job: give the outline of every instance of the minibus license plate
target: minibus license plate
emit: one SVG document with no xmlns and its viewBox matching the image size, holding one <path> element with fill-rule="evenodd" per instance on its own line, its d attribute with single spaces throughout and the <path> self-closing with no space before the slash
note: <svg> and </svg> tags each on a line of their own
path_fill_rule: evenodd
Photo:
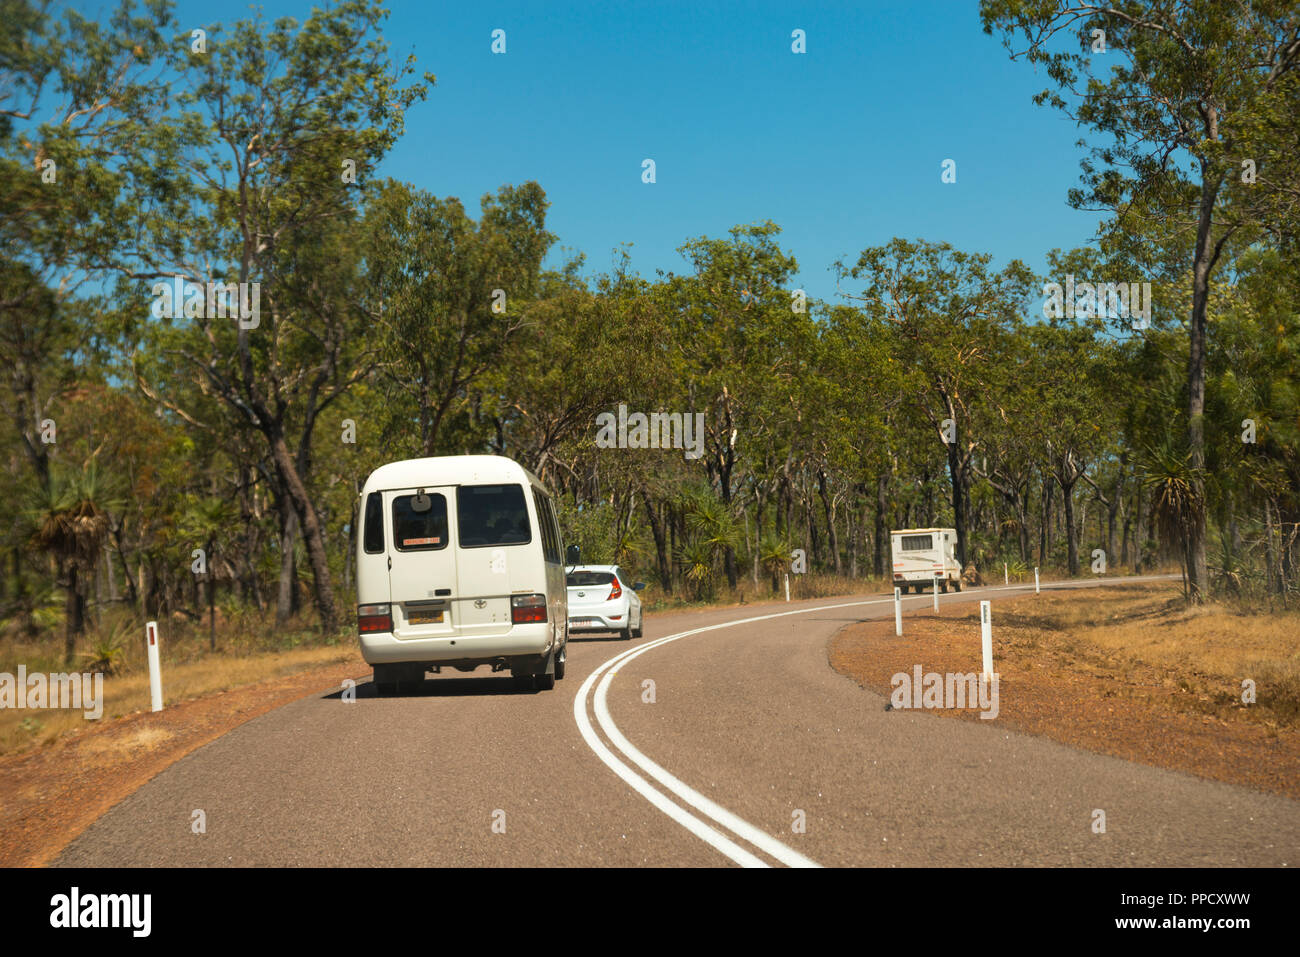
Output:
<svg viewBox="0 0 1300 957">
<path fill-rule="evenodd" d="M 441 610 L 437 611 L 411 611 L 408 616 L 408 622 L 413 625 L 440 623 L 444 621 L 444 612 Z"/>
</svg>

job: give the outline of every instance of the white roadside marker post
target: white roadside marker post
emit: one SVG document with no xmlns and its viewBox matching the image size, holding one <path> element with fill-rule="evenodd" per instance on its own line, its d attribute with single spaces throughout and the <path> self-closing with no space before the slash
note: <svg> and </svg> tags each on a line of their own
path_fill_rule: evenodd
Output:
<svg viewBox="0 0 1300 957">
<path fill-rule="evenodd" d="M 1035 594 L 1040 594 L 1039 575 L 1039 570 L 1036 566 L 1034 570 L 1035 588 Z"/>
<path fill-rule="evenodd" d="M 900 589 L 895 586 L 894 593 L 895 616 L 896 628 L 896 636 L 902 636 L 901 596 Z"/>
<path fill-rule="evenodd" d="M 150 621 L 146 624 L 147 644 L 147 653 L 152 710 L 156 712 L 163 709 L 163 701 L 161 684 L 159 651 L 157 625 L 157 621 Z"/>
<path fill-rule="evenodd" d="M 933 585 L 933 609 L 936 614 L 939 609 L 939 594 L 941 575 L 940 573 L 935 573 Z"/>
<path fill-rule="evenodd" d="M 981 614 L 981 628 L 983 668 L 982 679 L 986 682 L 991 681 L 993 673 L 991 625 L 991 615 L 990 602 L 986 600 L 980 602 Z"/>
<path fill-rule="evenodd" d="M 1008 564 L 1004 562 L 1004 585 L 1009 585 L 1009 579 Z"/>
<path fill-rule="evenodd" d="M 788 573 L 784 575 L 785 595 L 785 599 L 787 603 L 790 601 L 789 576 Z"/>
</svg>

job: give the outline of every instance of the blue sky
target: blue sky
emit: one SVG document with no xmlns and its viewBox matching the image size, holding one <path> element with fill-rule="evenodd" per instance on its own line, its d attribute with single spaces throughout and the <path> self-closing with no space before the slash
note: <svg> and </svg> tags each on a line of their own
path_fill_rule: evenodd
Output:
<svg viewBox="0 0 1300 957">
<path fill-rule="evenodd" d="M 405 134 L 380 171 L 477 210 L 479 197 L 505 184 L 537 179 L 552 200 L 548 224 L 562 246 L 586 252 L 588 272 L 609 269 L 614 247 L 630 242 L 633 267 L 643 275 L 685 267 L 675 249 L 690 237 L 723 235 L 736 224 L 775 219 L 800 266 L 799 282 L 813 297 L 834 298 L 833 261 L 898 236 L 948 241 L 963 249 L 991 252 L 999 264 L 1015 256 L 1040 269 L 1048 249 L 1086 244 L 1099 218 L 1066 206 L 1067 190 L 1078 183 L 1079 132 L 1069 119 L 1030 100 L 1047 80 L 1027 64 L 1010 60 L 998 39 L 982 34 L 975 0 L 836 3 L 757 2 L 732 4 L 651 2 L 528 3 L 392 1 L 385 31 L 395 60 L 411 52 L 439 81 L 427 100 L 409 112 Z M 246 3 L 184 1 L 176 7 L 182 24 L 234 21 L 248 14 Z M 261 5 L 267 18 L 309 15 L 305 0 L 278 0 Z M 807 53 L 791 53 L 791 31 L 806 31 Z M 640 182 L 644 158 L 656 161 L 657 183 Z M 941 183 L 941 163 L 956 160 L 957 183 Z M 491 33 L 506 30 L 506 54 L 491 53 Z M 85 13 L 108 8 L 97 3 L 77 3 Z"/>
</svg>

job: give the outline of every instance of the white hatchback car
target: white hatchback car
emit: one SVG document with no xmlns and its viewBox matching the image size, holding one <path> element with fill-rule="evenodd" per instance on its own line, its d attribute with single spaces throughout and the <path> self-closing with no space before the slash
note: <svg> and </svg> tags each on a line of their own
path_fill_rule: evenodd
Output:
<svg viewBox="0 0 1300 957">
<path fill-rule="evenodd" d="M 609 631 L 619 632 L 623 639 L 641 637 L 643 624 L 642 603 L 636 593 L 646 586 L 640 582 L 629 585 L 622 569 L 614 565 L 579 565 L 567 569 L 566 580 L 568 599 L 568 634 Z"/>
</svg>

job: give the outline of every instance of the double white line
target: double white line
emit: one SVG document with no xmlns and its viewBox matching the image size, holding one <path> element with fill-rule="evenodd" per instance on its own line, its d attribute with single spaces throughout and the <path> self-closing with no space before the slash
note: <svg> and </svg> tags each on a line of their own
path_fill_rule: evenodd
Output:
<svg viewBox="0 0 1300 957">
<path fill-rule="evenodd" d="M 745 867 L 770 867 L 768 863 L 715 827 L 673 802 L 605 745 L 595 731 L 587 713 L 593 687 L 596 691 L 591 703 L 596 722 L 616 751 L 682 802 L 742 840 L 785 865 L 795 867 L 817 867 L 821 866 L 730 812 L 684 783 L 640 752 L 620 732 L 607 709 L 607 691 L 618 667 L 654 648 L 701 633 L 793 615 L 893 602 L 893 597 L 825 605 L 752 617 L 685 631 L 639 645 L 609 659 L 590 674 L 574 699 L 574 716 L 582 736 L 594 753 L 613 771 L 654 806 L 728 858 Z M 1054 582 L 1042 590 L 1159 580 L 1177 576 L 1147 576 L 1079 582 Z M 1031 589 L 1032 584 L 969 589 L 953 599 L 959 601 L 978 591 Z"/>
<path fill-rule="evenodd" d="M 655 640 L 625 651 L 602 664 L 589 675 L 574 699 L 574 716 L 583 738 L 599 758 L 630 786 L 657 808 L 689 831 L 743 867 L 766 867 L 770 865 L 717 828 L 673 802 L 605 745 L 595 731 L 587 713 L 588 702 L 594 686 L 595 692 L 592 707 L 596 722 L 616 751 L 678 799 L 732 834 L 785 865 L 793 867 L 819 867 L 815 862 L 765 833 L 693 789 L 644 755 L 622 735 L 612 719 L 607 706 L 607 691 L 620 666 L 656 647 L 697 634 L 782 617 L 848 607 L 886 603 L 893 598 L 826 605 L 753 617 L 690 630 Z"/>
</svg>

